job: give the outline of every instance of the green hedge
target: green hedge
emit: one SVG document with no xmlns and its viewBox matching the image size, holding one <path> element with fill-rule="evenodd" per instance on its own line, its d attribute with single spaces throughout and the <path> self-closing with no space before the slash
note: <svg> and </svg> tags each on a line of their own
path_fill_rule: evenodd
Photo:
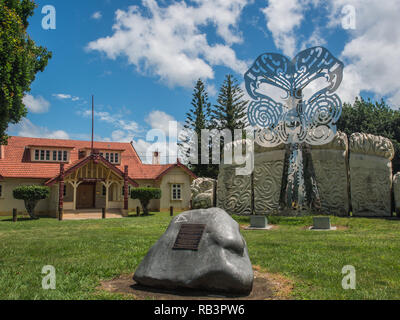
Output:
<svg viewBox="0 0 400 320">
<path fill-rule="evenodd" d="M 37 218 L 34 213 L 34 210 L 37 204 L 41 200 L 48 199 L 50 193 L 50 189 L 45 186 L 31 185 L 21 186 L 13 190 L 13 194 L 14 198 L 20 200 L 24 200 L 26 208 L 29 214 L 32 219 L 36 219 Z"/>
<path fill-rule="evenodd" d="M 147 215 L 148 213 L 148 207 L 150 200 L 156 199 L 160 199 L 162 194 L 161 189 L 157 188 L 135 188 L 131 190 L 131 198 L 134 199 L 138 199 L 141 203 L 144 214 Z"/>
</svg>

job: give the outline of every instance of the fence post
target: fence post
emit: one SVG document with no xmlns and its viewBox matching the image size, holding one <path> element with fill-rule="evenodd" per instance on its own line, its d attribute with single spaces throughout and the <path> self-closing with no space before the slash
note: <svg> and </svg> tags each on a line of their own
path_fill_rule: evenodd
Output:
<svg viewBox="0 0 400 320">
<path fill-rule="evenodd" d="M 174 209 L 172 205 L 170 208 L 170 216 L 173 217 L 174 213 Z"/>
<path fill-rule="evenodd" d="M 106 219 L 106 209 L 104 208 L 102 208 L 102 219 Z"/>
<path fill-rule="evenodd" d="M 63 220 L 63 208 L 61 207 L 59 207 L 58 214 L 58 220 L 61 221 Z"/>
<path fill-rule="evenodd" d="M 17 222 L 17 209 L 14 208 L 13 211 L 13 222 Z"/>
<path fill-rule="evenodd" d="M 136 210 L 137 216 L 140 216 L 140 207 L 137 207 Z"/>
</svg>

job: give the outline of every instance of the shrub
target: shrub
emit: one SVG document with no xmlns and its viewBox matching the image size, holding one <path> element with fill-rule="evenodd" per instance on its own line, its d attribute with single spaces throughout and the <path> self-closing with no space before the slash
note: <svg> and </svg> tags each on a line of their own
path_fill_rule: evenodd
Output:
<svg viewBox="0 0 400 320">
<path fill-rule="evenodd" d="M 144 215 L 148 215 L 148 207 L 150 200 L 155 199 L 160 199 L 161 197 L 161 189 L 157 188 L 135 188 L 131 190 L 131 198 L 134 199 L 138 199 L 141 203 L 142 208 L 144 213 Z"/>
<path fill-rule="evenodd" d="M 48 187 L 43 186 L 31 185 L 26 186 L 20 186 L 13 190 L 13 194 L 14 198 L 20 200 L 24 200 L 26 209 L 32 219 L 39 219 L 34 215 L 34 210 L 38 202 L 45 199 L 49 197 L 50 191 Z"/>
</svg>

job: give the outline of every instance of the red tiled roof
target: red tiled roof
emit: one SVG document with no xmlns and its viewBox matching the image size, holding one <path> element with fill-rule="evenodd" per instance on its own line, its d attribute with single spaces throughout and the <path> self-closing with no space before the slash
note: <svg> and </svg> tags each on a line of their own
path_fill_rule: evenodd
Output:
<svg viewBox="0 0 400 320">
<path fill-rule="evenodd" d="M 29 146 L 54 147 L 71 147 L 70 156 L 70 162 L 64 166 L 66 171 L 78 162 L 79 158 L 79 150 L 92 147 L 90 141 L 69 140 L 36 138 L 14 137 L 10 137 L 8 141 L 8 145 L 4 146 L 4 157 L 0 161 L 0 177 L 9 178 L 26 178 L 49 179 L 53 178 L 59 174 L 60 164 L 56 163 L 30 162 L 25 160 L 25 149 Z M 158 165 L 151 165 L 143 164 L 134 148 L 130 143 L 108 142 L 94 142 L 94 148 L 101 150 L 124 150 L 121 155 L 121 164 L 116 166 L 119 170 L 124 171 L 124 166 L 128 164 L 129 170 L 129 177 L 134 180 L 151 180 L 161 178 L 164 173 L 172 168 L 179 166 L 194 177 L 194 174 L 186 167 L 178 162 L 178 164 Z"/>
</svg>

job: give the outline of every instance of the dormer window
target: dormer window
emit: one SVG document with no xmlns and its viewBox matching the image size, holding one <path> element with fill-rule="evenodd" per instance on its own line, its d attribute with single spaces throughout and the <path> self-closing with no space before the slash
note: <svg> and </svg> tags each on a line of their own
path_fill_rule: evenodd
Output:
<svg viewBox="0 0 400 320">
<path fill-rule="evenodd" d="M 108 161 L 114 164 L 119 164 L 120 162 L 120 154 L 116 152 L 100 152 L 100 156 L 101 156 L 107 160 Z"/>
<path fill-rule="evenodd" d="M 65 150 L 58 150 L 38 149 L 34 149 L 34 158 L 33 156 L 34 161 L 45 162 L 68 162 L 69 160 L 69 152 Z"/>
</svg>

